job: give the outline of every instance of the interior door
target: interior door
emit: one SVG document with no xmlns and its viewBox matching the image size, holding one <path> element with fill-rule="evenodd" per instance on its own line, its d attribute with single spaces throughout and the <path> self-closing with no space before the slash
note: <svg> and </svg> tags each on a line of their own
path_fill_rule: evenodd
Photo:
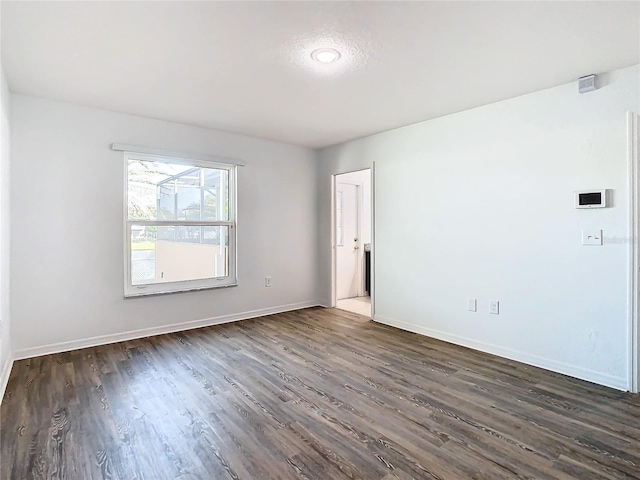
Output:
<svg viewBox="0 0 640 480">
<path fill-rule="evenodd" d="M 361 282 L 359 263 L 361 256 L 359 233 L 359 221 L 358 202 L 359 186 L 350 184 L 336 183 L 336 283 L 336 299 L 357 297 L 359 293 Z"/>
</svg>

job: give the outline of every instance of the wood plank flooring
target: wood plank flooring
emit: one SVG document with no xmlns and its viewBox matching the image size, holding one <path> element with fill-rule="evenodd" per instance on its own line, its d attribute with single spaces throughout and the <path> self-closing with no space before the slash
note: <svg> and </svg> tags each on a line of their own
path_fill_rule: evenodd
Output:
<svg viewBox="0 0 640 480">
<path fill-rule="evenodd" d="M 640 397 L 610 389 L 381 325 L 345 311 L 312 308 L 253 320 L 18 361 L 13 368 L 1 410 L 0 478 L 5 479 L 183 479 L 363 479 L 372 480 L 441 479 L 609 479 L 640 478 Z"/>
</svg>

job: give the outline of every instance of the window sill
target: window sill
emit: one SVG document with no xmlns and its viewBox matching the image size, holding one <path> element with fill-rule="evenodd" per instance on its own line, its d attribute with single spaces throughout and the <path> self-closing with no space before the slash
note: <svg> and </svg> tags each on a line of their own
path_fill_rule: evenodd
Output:
<svg viewBox="0 0 640 480">
<path fill-rule="evenodd" d="M 188 288 L 176 290 L 152 291 L 145 291 L 133 292 L 129 292 L 124 294 L 125 299 L 140 297 L 164 295 L 193 292 L 196 291 L 216 289 L 235 287 L 239 284 L 236 282 L 231 284 L 217 285 L 198 287 Z"/>
</svg>

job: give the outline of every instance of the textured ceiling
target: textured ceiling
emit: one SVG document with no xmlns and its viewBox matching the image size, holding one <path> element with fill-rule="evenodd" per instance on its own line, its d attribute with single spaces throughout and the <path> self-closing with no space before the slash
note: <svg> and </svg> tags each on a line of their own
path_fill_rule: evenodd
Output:
<svg viewBox="0 0 640 480">
<path fill-rule="evenodd" d="M 640 2 L 163 2 L 6 2 L 2 2 L 2 62 L 12 91 L 155 118 L 170 120 L 318 148 L 573 81 L 582 75 L 603 72 L 640 62 Z M 310 61 L 311 50 L 330 45 L 343 53 L 339 61 L 324 68 Z"/>
</svg>

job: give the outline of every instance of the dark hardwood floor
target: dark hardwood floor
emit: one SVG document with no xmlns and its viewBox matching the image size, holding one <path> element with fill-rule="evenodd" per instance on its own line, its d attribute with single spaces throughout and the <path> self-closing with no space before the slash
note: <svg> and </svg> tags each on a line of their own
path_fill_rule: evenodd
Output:
<svg viewBox="0 0 640 480">
<path fill-rule="evenodd" d="M 15 362 L 1 409 L 1 479 L 320 479 L 514 479 L 607 479 L 640 478 L 640 397 L 617 391 L 381 325 L 344 311 L 315 308 L 257 319 Z"/>
</svg>

